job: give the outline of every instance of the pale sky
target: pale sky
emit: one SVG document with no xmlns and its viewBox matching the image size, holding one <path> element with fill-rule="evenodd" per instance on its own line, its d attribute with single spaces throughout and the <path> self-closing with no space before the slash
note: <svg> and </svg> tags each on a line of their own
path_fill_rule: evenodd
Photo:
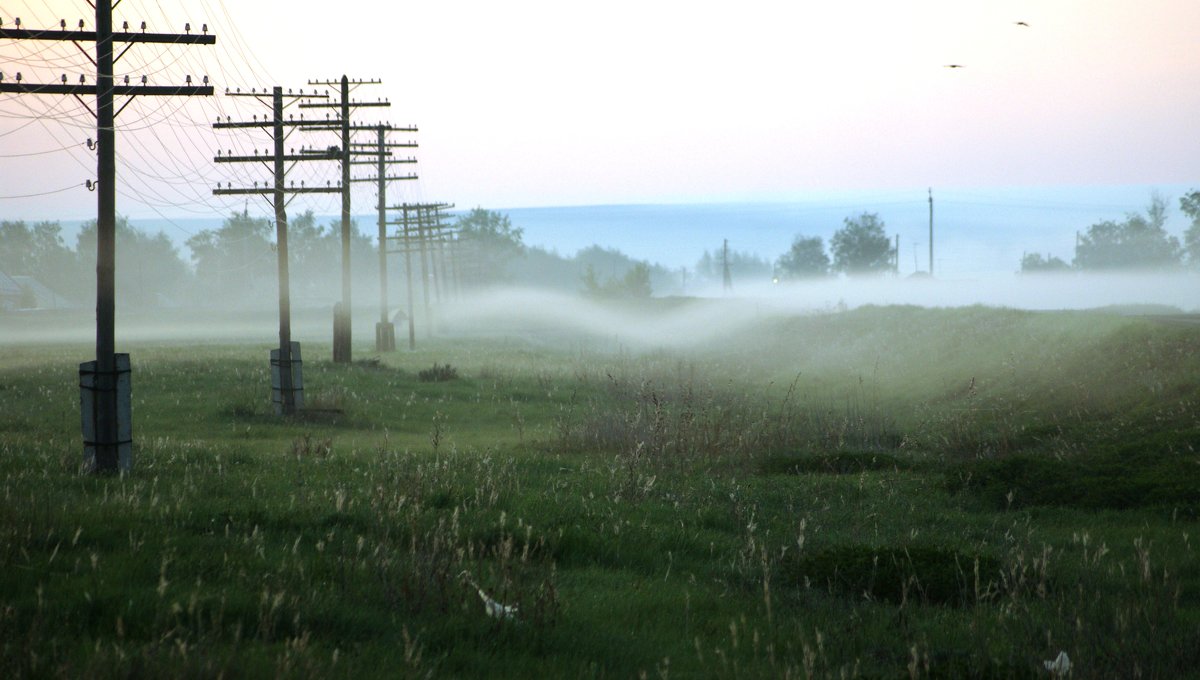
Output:
<svg viewBox="0 0 1200 680">
<path fill-rule="evenodd" d="M 421 3 L 295 0 L 284 2 L 123 0 L 115 17 L 165 33 L 206 23 L 219 42 L 215 47 L 134 46 L 116 70 L 163 85 L 208 73 L 218 87 L 302 86 L 311 78 L 381 78 L 384 85 L 361 88 L 356 95 L 391 100 L 387 121 L 419 125 L 419 183 L 395 183 L 391 195 L 497 208 L 547 205 L 795 199 L 827 192 L 910 188 L 1185 184 L 1200 181 L 1200 61 L 1197 57 L 1200 5 L 1196 0 L 843 0 L 839 2 L 612 0 L 605 2 L 439 0 Z M 217 115 L 239 118 L 266 112 L 248 102 L 218 96 L 210 100 L 136 100 L 119 118 L 120 212 L 142 217 L 190 217 L 225 213 L 236 203 L 211 197 L 212 183 L 266 180 L 261 171 L 212 164 L 215 148 L 264 149 L 268 138 L 214 133 L 208 126 Z M 0 95 L 0 218 L 85 218 L 94 215 L 95 197 L 78 186 L 94 176 L 94 161 L 82 142 L 95 133 L 89 115 L 70 97 Z M 90 72 L 91 66 L 69 45 L 0 43 L 0 71 L 43 82 Z M 32 28 L 92 22 L 86 1 L 0 2 L 0 18 Z M 338 178 L 337 166 L 305 167 L 295 177 L 315 182 Z M 371 212 L 374 191 L 356 193 L 356 212 Z M 295 205 L 336 213 L 332 198 Z M 375 122 L 380 115 L 367 109 L 359 120 Z M 296 134 L 295 146 L 314 141 Z"/>
</svg>

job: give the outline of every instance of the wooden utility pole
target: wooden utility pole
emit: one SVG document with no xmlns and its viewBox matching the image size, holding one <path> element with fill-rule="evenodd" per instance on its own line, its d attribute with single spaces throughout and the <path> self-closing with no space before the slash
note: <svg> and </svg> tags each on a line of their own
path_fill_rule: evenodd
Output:
<svg viewBox="0 0 1200 680">
<path fill-rule="evenodd" d="M 432 337 L 432 307 L 430 297 L 431 276 L 435 263 L 428 258 L 432 254 L 434 234 L 430 214 L 439 214 L 441 210 L 453 208 L 453 204 L 437 203 L 404 203 L 387 209 L 401 212 L 401 219 L 397 221 L 390 221 L 386 224 L 400 226 L 402 230 L 400 235 L 392 238 L 401 241 L 401 248 L 389 252 L 404 254 L 406 275 L 409 328 L 409 349 L 415 349 L 414 269 L 412 258 L 415 253 L 420 259 L 420 273 L 424 303 L 424 315 L 427 337 Z M 445 237 L 444 232 L 439 232 L 439 239 Z"/>
<path fill-rule="evenodd" d="M 723 288 L 726 293 L 730 292 L 732 289 L 732 279 L 729 265 L 728 250 L 728 241 L 726 238 L 723 243 L 722 259 L 723 279 Z"/>
<path fill-rule="evenodd" d="M 332 103 L 301 103 L 300 108 L 335 108 L 339 110 L 340 116 L 338 120 L 329 122 L 328 130 L 341 132 L 342 202 L 341 208 L 342 292 L 340 304 L 335 312 L 333 342 L 333 361 L 340 363 L 349 363 L 352 359 L 352 336 L 351 261 L 351 180 L 350 171 L 352 155 L 351 148 L 351 132 L 361 130 L 375 130 L 378 126 L 351 126 L 350 118 L 352 109 L 363 107 L 387 107 L 391 104 L 384 100 L 373 102 L 350 101 L 350 94 L 353 87 L 370 84 L 381 84 L 380 80 L 358 80 L 352 81 L 344 74 L 339 81 L 309 81 L 309 85 L 339 88 L 340 100 Z"/>
<path fill-rule="evenodd" d="M 97 257 L 96 360 L 80 365 L 81 393 L 81 415 L 84 443 L 84 464 L 88 470 L 101 473 L 128 472 L 132 466 L 132 435 L 129 356 L 115 352 L 115 250 L 116 196 L 115 123 L 120 112 L 135 96 L 208 96 L 214 93 L 205 76 L 203 86 L 192 86 L 190 75 L 185 86 L 149 86 L 144 76 L 141 85 L 114 84 L 114 66 L 134 43 L 189 45 L 213 45 L 215 41 L 204 24 L 201 35 L 191 35 L 189 23 L 186 34 L 134 33 L 113 31 L 112 0 L 89 0 L 95 9 L 95 31 L 85 31 L 81 20 L 78 30 L 66 30 L 65 21 L 60 23 L 60 30 L 33 30 L 0 28 L 0 39 L 54 41 L 96 44 L 96 58 L 84 53 L 96 66 L 96 84 L 68 85 L 64 74 L 61 84 L 28 84 L 17 74 L 16 82 L 6 82 L 0 77 L 0 93 L 71 95 L 96 116 L 97 122 L 97 182 L 93 185 L 97 192 Z M 114 105 L 117 95 L 129 97 L 118 111 Z M 113 55 L 116 42 L 129 45 L 118 55 Z M 96 96 L 94 111 L 81 97 Z"/>
<path fill-rule="evenodd" d="M 374 126 L 378 137 L 374 143 L 351 144 L 352 156 L 374 156 L 373 160 L 351 160 L 349 165 L 370 165 L 376 168 L 376 177 L 352 177 L 351 182 L 373 182 L 377 184 L 378 201 L 377 205 L 378 217 L 379 268 L 380 276 L 380 320 L 376 325 L 376 350 L 382 352 L 395 350 L 395 339 L 394 326 L 388 317 L 387 286 L 387 252 L 386 243 L 387 209 L 386 196 L 387 182 L 397 180 L 416 180 L 418 175 L 411 173 L 400 176 L 388 176 L 388 167 L 393 164 L 413 164 L 417 162 L 414 157 L 392 159 L 390 149 L 418 147 L 415 142 L 401 143 L 387 143 L 386 136 L 389 131 L 417 132 L 416 126 L 398 128 L 387 125 Z"/>
<path fill-rule="evenodd" d="M 930 278 L 934 273 L 934 246 L 933 233 L 934 227 L 933 208 L 934 204 L 932 196 L 932 189 L 929 188 L 929 269 Z"/>
<path fill-rule="evenodd" d="M 275 219 L 279 302 L 279 349 L 272 353 L 272 398 L 275 399 L 275 372 L 278 368 L 278 413 L 291 416 L 302 406 L 302 380 L 298 356 L 299 344 L 291 341 L 290 312 L 290 281 L 288 251 L 287 194 L 341 193 L 342 187 L 325 187 L 285 186 L 287 165 L 305 161 L 334 161 L 340 157 L 332 151 L 301 149 L 300 153 L 286 154 L 284 148 L 285 128 L 303 128 L 327 125 L 326 121 L 284 120 L 283 113 L 286 107 L 302 99 L 322 98 L 326 96 L 301 91 L 294 95 L 290 89 L 285 97 L 290 100 L 285 106 L 283 88 L 276 86 L 267 100 L 267 91 L 254 89 L 247 93 L 226 91 L 226 96 L 254 98 L 271 108 L 272 116 L 250 122 L 218 121 L 213 125 L 214 129 L 240 129 L 259 128 L 270 131 L 273 142 L 273 152 L 246 156 L 219 153 L 213 160 L 217 163 L 261 163 L 272 169 L 273 181 L 251 188 L 216 187 L 213 195 L 253 195 L 270 196 Z"/>
</svg>

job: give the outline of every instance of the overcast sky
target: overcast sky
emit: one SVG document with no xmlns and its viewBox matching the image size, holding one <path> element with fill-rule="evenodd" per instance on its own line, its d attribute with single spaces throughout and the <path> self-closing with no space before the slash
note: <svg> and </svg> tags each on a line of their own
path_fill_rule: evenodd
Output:
<svg viewBox="0 0 1200 680">
<path fill-rule="evenodd" d="M 115 16 L 163 32 L 207 23 L 217 47 L 134 47 L 116 71 L 164 84 L 204 74 L 223 87 L 303 86 L 309 78 L 381 78 L 384 85 L 362 87 L 355 96 L 390 99 L 389 121 L 418 124 L 420 183 L 399 183 L 390 195 L 495 207 L 646 202 L 781 200 L 818 196 L 823 192 L 912 188 L 1186 184 L 1200 180 L 1200 63 L 1196 50 L 1200 3 L 1195 0 L 843 0 L 839 2 L 612 0 L 605 2 L 439 0 L 435 2 L 183 2 L 179 0 L 123 0 Z M 247 150 L 269 146 L 265 136 L 215 134 L 208 126 L 216 116 L 246 117 L 267 111 L 249 102 L 219 96 L 207 101 L 135 100 L 119 119 L 120 211 L 134 216 L 194 216 L 225 212 L 234 203 L 210 197 L 212 183 L 266 180 L 256 168 L 215 167 L 210 158 L 217 147 Z M 90 217 L 96 198 L 79 185 L 94 177 L 94 160 L 82 142 L 94 134 L 88 113 L 69 97 L 0 95 L 0 218 Z M 42 82 L 89 72 L 74 46 L 0 43 L 0 70 Z M 0 2 L 0 18 L 31 28 L 93 22 L 87 2 Z M 294 177 L 316 182 L 337 178 L 336 167 L 304 167 Z M 310 203 L 318 212 L 337 210 L 328 198 Z M 357 203 L 368 213 L 375 194 L 365 190 Z M 374 122 L 379 114 L 364 109 L 361 120 Z"/>
</svg>

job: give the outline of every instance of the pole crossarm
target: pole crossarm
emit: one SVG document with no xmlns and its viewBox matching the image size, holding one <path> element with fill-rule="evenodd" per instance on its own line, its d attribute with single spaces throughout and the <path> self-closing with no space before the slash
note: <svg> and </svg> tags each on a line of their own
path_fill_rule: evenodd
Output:
<svg viewBox="0 0 1200 680">
<path fill-rule="evenodd" d="M 319 154 L 310 153 L 292 154 L 285 154 L 279 159 L 285 162 L 308 161 L 322 161 L 337 160 L 341 157 L 338 153 L 323 152 Z M 258 155 L 242 156 L 218 155 L 213 158 L 214 162 L 219 163 L 273 162 L 278 158 L 274 155 Z"/>
<path fill-rule="evenodd" d="M 382 127 L 385 131 L 408 132 L 419 132 L 418 128 L 414 126 L 406 127 L 397 127 L 385 125 L 383 126 L 373 126 L 374 130 Z M 406 143 L 384 143 L 381 148 L 409 148 L 409 146 L 416 146 L 416 142 L 410 142 Z M 351 143 L 352 148 L 358 147 L 375 149 L 382 146 L 376 143 Z"/>
<path fill-rule="evenodd" d="M 311 125 L 314 131 L 326 131 L 341 132 L 343 128 L 339 120 L 330 120 L 328 121 L 319 121 L 318 124 Z M 350 125 L 348 128 L 350 132 L 363 131 L 377 131 L 380 125 Z M 385 129 L 390 130 L 391 128 L 385 126 Z"/>
<path fill-rule="evenodd" d="M 273 187 L 268 186 L 260 188 L 239 188 L 213 189 L 213 195 L 218 196 L 251 195 L 267 195 L 274 194 L 277 190 Z M 284 189 L 284 193 L 295 194 L 342 193 L 342 188 L 338 186 L 336 187 L 291 187 Z"/>
<path fill-rule="evenodd" d="M 263 121 L 235 121 L 217 122 L 213 124 L 214 129 L 249 129 L 273 126 L 273 121 L 263 119 Z M 291 120 L 283 121 L 284 127 L 305 128 L 325 128 L 331 125 L 329 121 L 319 120 Z"/>
<path fill-rule="evenodd" d="M 390 107 L 391 103 L 387 101 L 366 102 L 356 101 L 351 101 L 346 104 L 351 108 L 376 107 Z M 328 108 L 344 108 L 341 102 L 318 103 L 306 103 L 302 102 L 298 106 L 303 109 Z"/>
<path fill-rule="evenodd" d="M 117 85 L 110 88 L 113 96 L 212 96 L 215 89 L 211 86 L 135 86 Z M 0 93 L 29 94 L 49 94 L 83 96 L 97 94 L 97 85 L 33 84 L 0 82 Z"/>
<path fill-rule="evenodd" d="M 388 159 L 384 162 L 389 165 L 394 164 L 414 164 L 418 162 L 416 158 L 412 157 L 406 158 Z M 351 161 L 350 165 L 369 165 L 373 166 L 377 165 L 377 161 Z M 390 155 L 385 153 L 384 156 Z"/>
<path fill-rule="evenodd" d="M 128 43 L 145 43 L 191 45 L 214 45 L 217 36 L 204 34 L 197 35 L 183 34 L 115 32 L 111 34 L 113 42 Z M 76 42 L 98 42 L 96 31 L 38 30 L 0 28 L 0 39 L 57 41 Z"/>
<path fill-rule="evenodd" d="M 345 79 L 347 86 L 370 85 L 375 85 L 382 84 L 382 80 L 378 79 Z M 343 83 L 343 79 L 333 80 L 316 80 L 310 79 L 306 83 L 311 86 L 321 86 L 330 87 L 339 86 Z"/>
<path fill-rule="evenodd" d="M 233 91 L 226 88 L 223 96 L 236 97 L 247 97 L 256 98 L 261 100 L 272 96 L 272 93 L 265 89 L 261 92 L 257 92 L 257 88 L 253 88 L 248 92 L 242 92 L 240 87 Z M 305 93 L 301 90 L 300 92 L 294 93 L 290 90 L 282 96 L 293 99 L 325 99 L 329 98 L 329 94 L 319 93 Z"/>
<path fill-rule="evenodd" d="M 415 174 L 407 174 L 409 175 L 395 176 L 387 176 L 382 178 L 385 181 L 415 180 L 419 177 Z M 369 182 L 378 183 L 381 178 L 375 175 L 374 177 L 360 177 L 351 178 L 350 182 Z"/>
</svg>

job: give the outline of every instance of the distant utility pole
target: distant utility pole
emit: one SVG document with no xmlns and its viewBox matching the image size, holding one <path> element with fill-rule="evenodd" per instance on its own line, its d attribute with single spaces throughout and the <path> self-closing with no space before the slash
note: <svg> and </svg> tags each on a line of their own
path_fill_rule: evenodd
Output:
<svg viewBox="0 0 1200 680">
<path fill-rule="evenodd" d="M 66 21 L 60 21 L 60 30 L 27 30 L 21 28 L 19 18 L 13 30 L 0 26 L 0 39 L 21 40 L 68 41 L 75 44 L 96 43 L 96 57 L 83 53 L 96 65 L 96 83 L 88 86 L 82 76 L 79 84 L 69 85 L 65 74 L 60 84 L 28 84 L 17 74 L 15 83 L 6 82 L 0 74 L 0 93 L 72 95 L 97 118 L 97 182 L 88 186 L 98 191 L 97 234 L 97 309 L 96 360 L 80 365 L 81 415 L 84 444 L 84 464 L 88 470 L 101 473 L 128 472 L 132 466 L 132 428 L 129 355 L 115 353 L 115 243 L 116 195 L 115 118 L 135 96 L 210 96 L 214 92 L 205 75 L 203 86 L 192 86 L 190 74 L 184 86 L 149 86 L 144 76 L 141 85 L 114 84 L 114 66 L 134 43 L 215 45 L 215 36 L 208 35 L 206 23 L 200 35 L 190 35 L 190 24 L 185 24 L 185 34 L 144 33 L 128 33 L 128 23 L 123 24 L 121 33 L 113 31 L 112 0 L 89 0 L 95 9 L 95 31 L 85 31 L 82 19 L 77 30 L 66 30 Z M 129 97 L 119 110 L 115 110 L 115 96 Z M 119 55 L 114 55 L 115 43 L 129 44 Z M 94 111 L 81 97 L 96 96 Z"/>
<path fill-rule="evenodd" d="M 272 169 L 273 181 L 249 188 L 217 187 L 212 193 L 219 196 L 250 195 L 269 197 L 275 215 L 279 305 L 279 349 L 271 352 L 272 399 L 278 404 L 277 409 L 281 415 L 290 415 L 303 406 L 303 384 L 298 343 L 291 340 L 290 317 L 290 282 L 288 252 L 287 194 L 340 193 L 343 187 L 327 187 L 284 186 L 289 164 L 307 161 L 334 161 L 341 157 L 334 151 L 301 149 L 300 153 L 284 153 L 285 128 L 296 129 L 327 125 L 326 121 L 296 119 L 284 120 L 283 113 L 286 107 L 302 99 L 319 98 L 327 96 L 288 90 L 286 105 L 282 86 L 272 88 L 269 100 L 267 89 L 224 93 L 232 97 L 251 97 L 272 108 L 272 117 L 263 116 L 261 122 L 256 115 L 252 121 L 216 121 L 213 129 L 269 129 L 273 142 L 273 151 L 250 155 L 218 154 L 213 161 L 217 163 L 261 163 Z"/>
<path fill-rule="evenodd" d="M 900 235 L 897 233 L 895 236 L 894 265 L 894 272 L 897 276 L 899 275 L 900 249 Z"/>
<path fill-rule="evenodd" d="M 348 363 L 352 360 L 351 351 L 351 305 L 351 268 L 350 255 L 351 233 L 351 180 L 350 171 L 352 156 L 351 132 L 356 131 L 375 131 L 378 126 L 351 126 L 350 118 L 352 109 L 364 107 L 388 107 L 391 103 L 381 99 L 375 102 L 351 101 L 350 94 L 353 86 L 381 84 L 381 80 L 350 80 L 344 74 L 339 81 L 308 81 L 309 86 L 340 87 L 340 101 L 327 103 L 301 103 L 299 108 L 337 108 L 340 113 L 340 119 L 330 121 L 325 130 L 341 132 L 342 192 L 341 226 L 342 254 L 342 299 L 334 318 L 333 361 L 340 363 Z"/>
<path fill-rule="evenodd" d="M 395 164 L 413 164 L 417 162 L 415 157 L 392 159 L 389 149 L 418 147 L 415 142 L 401 143 L 388 143 L 386 138 L 388 131 L 418 132 L 416 127 L 395 128 L 385 125 L 375 125 L 377 140 L 373 143 L 351 145 L 353 155 L 375 155 L 374 160 L 352 160 L 349 165 L 373 165 L 376 169 L 376 177 L 351 178 L 351 182 L 377 182 L 377 197 L 380 288 L 380 320 L 376 325 L 376 350 L 380 352 L 395 351 L 395 330 L 388 314 L 387 281 L 387 258 L 386 235 L 387 217 L 386 190 L 388 182 L 394 180 L 416 180 L 418 175 L 411 173 L 400 176 L 387 176 L 389 166 Z"/>
<path fill-rule="evenodd" d="M 415 349 L 415 322 L 413 269 L 412 256 L 416 253 L 420 258 L 420 275 L 424 306 L 424 322 L 426 326 L 426 337 L 432 337 L 432 310 L 430 298 L 430 279 L 432 271 L 432 264 L 427 258 L 432 248 L 433 231 L 430 215 L 435 213 L 440 226 L 440 214 L 442 210 L 453 208 L 453 204 L 439 203 L 404 203 L 387 209 L 401 212 L 401 219 L 397 221 L 388 221 L 387 224 L 400 226 L 402 230 L 400 235 L 392 238 L 402 241 L 400 249 L 388 252 L 404 253 L 406 274 L 409 335 L 409 350 Z M 443 234 L 439 225 L 439 234 Z"/>
<path fill-rule="evenodd" d="M 723 277 L 723 288 L 726 293 L 732 290 L 732 283 L 728 253 L 728 241 L 726 238 L 723 243 L 722 259 Z"/>
<path fill-rule="evenodd" d="M 929 274 L 931 278 L 934 273 L 934 242 L 933 238 L 934 222 L 933 213 L 934 207 L 934 203 L 932 195 L 932 189 L 929 188 L 929 261 Z"/>
</svg>

